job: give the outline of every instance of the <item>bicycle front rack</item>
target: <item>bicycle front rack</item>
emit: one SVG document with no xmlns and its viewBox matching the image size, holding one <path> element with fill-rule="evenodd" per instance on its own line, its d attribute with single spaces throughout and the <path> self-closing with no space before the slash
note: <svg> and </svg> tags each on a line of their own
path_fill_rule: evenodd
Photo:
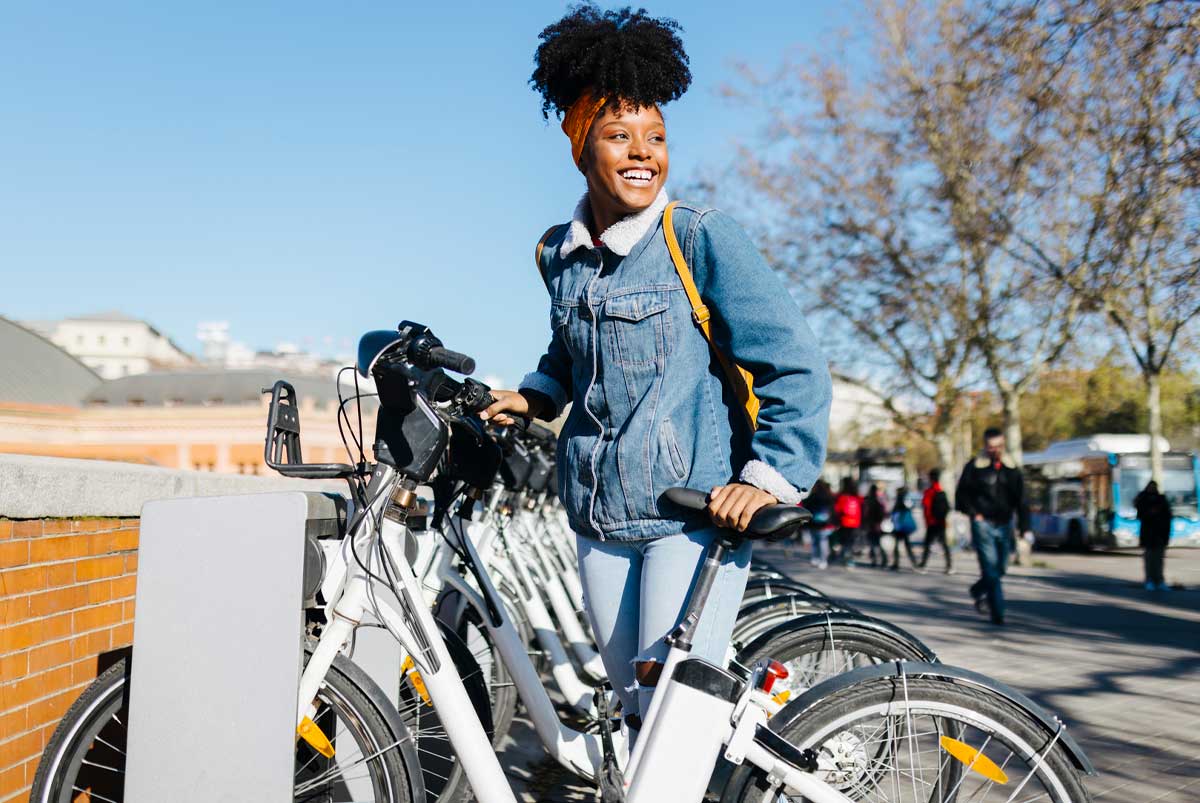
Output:
<svg viewBox="0 0 1200 803">
<path fill-rule="evenodd" d="M 263 389 L 263 393 L 271 393 L 264 458 L 267 465 L 284 476 L 309 479 L 337 479 L 353 476 L 356 471 L 355 466 L 339 463 L 304 463 L 301 450 L 299 405 L 297 393 L 290 383 L 279 379 L 271 389 Z"/>
</svg>

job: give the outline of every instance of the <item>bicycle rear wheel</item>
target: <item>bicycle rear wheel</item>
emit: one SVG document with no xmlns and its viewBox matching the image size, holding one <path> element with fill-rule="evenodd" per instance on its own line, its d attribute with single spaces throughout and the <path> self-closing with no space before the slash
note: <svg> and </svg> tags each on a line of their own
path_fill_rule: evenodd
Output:
<svg viewBox="0 0 1200 803">
<path fill-rule="evenodd" d="M 788 677 L 775 682 L 775 692 L 789 691 L 792 699 L 830 677 L 864 666 L 900 660 L 931 661 L 937 659 L 929 649 L 914 639 L 906 639 L 901 632 L 876 628 L 865 622 L 827 620 L 815 615 L 806 623 L 799 623 L 792 629 L 783 628 L 749 644 L 738 653 L 737 661 L 748 668 L 761 659 L 772 659 L 780 662 L 788 671 Z"/>
<path fill-rule="evenodd" d="M 1086 803 L 1090 800 L 1079 774 L 1062 744 L 1027 712 L 997 693 L 944 678 L 887 676 L 863 681 L 829 694 L 785 721 L 772 721 L 771 728 L 797 748 L 814 750 L 818 756 L 817 776 L 852 800 L 880 803 L 961 803 L 980 800 L 1062 803 Z M 721 803 L 800 800 L 783 795 L 758 768 L 744 765 L 734 772 L 725 788 Z M 788 717 L 786 709 L 776 717 Z"/>
<path fill-rule="evenodd" d="M 399 746 L 412 740 L 406 732 L 398 732 L 355 679 L 356 667 L 338 656 L 317 695 L 318 713 L 313 719 L 334 742 L 337 753 L 331 760 L 319 755 L 303 740 L 296 740 L 295 801 L 360 801 L 369 799 L 381 803 L 412 803 L 413 784 Z M 65 714 L 45 750 L 29 798 L 38 803 L 70 803 L 79 799 L 114 803 L 124 801 L 129 662 L 127 658 L 116 663 L 95 680 Z"/>
</svg>

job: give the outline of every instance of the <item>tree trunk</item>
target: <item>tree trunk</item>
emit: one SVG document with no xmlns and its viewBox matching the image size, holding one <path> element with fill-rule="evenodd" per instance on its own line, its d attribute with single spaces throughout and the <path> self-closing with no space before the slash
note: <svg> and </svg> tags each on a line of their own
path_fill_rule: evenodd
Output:
<svg viewBox="0 0 1200 803">
<path fill-rule="evenodd" d="M 1006 452 L 1013 458 L 1018 466 L 1023 465 L 1023 452 L 1020 407 L 1020 394 L 1015 392 L 1008 392 L 1003 395 L 1003 422 Z"/>
<path fill-rule="evenodd" d="M 960 466 L 956 465 L 954 443 L 954 427 L 948 431 L 934 434 L 934 442 L 937 450 L 940 467 L 942 471 L 942 484 L 949 500 L 953 504 L 954 493 L 957 483 Z"/>
<path fill-rule="evenodd" d="M 1149 424 L 1151 467 L 1153 480 L 1158 484 L 1161 492 L 1163 483 L 1163 455 L 1160 441 L 1162 437 L 1161 396 L 1160 375 L 1158 371 L 1146 371 L 1145 378 L 1147 389 L 1147 397 Z"/>
</svg>

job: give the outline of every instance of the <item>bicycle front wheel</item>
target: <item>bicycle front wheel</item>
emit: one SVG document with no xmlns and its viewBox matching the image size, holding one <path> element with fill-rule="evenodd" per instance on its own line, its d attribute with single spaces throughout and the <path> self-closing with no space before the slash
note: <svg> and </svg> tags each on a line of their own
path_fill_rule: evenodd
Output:
<svg viewBox="0 0 1200 803">
<path fill-rule="evenodd" d="M 819 765 L 815 775 L 852 800 L 876 803 L 946 803 L 983 800 L 1059 803 L 1086 803 L 1090 799 L 1079 774 L 1061 743 L 1027 712 L 995 693 L 940 677 L 880 677 L 854 684 L 823 698 L 787 723 L 772 723 L 772 729 L 797 748 L 816 751 Z M 743 765 L 732 774 L 722 797 L 722 803 L 800 800 L 781 793 L 758 768 Z"/>
<path fill-rule="evenodd" d="M 300 739 L 296 746 L 294 794 L 295 801 L 376 801 L 380 803 L 412 803 L 411 779 L 400 753 L 400 745 L 410 737 L 395 731 L 350 673 L 344 659 L 339 657 L 333 664 L 317 696 L 318 713 L 313 719 L 334 742 L 337 751 L 332 759 L 325 758 Z M 70 803 L 79 799 L 115 803 L 124 801 L 128 707 L 129 658 L 123 659 L 101 674 L 67 711 L 46 748 L 33 783 L 30 800 L 39 803 Z"/>
</svg>

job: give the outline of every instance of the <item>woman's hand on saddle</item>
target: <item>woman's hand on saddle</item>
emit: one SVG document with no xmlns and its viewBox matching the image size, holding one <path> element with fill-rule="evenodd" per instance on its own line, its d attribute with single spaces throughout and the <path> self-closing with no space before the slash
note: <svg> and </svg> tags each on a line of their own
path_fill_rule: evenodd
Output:
<svg viewBox="0 0 1200 803">
<path fill-rule="evenodd" d="M 519 392 L 506 390 L 498 390 L 492 389 L 491 394 L 497 401 L 478 414 L 481 419 L 503 426 L 509 426 L 516 423 L 514 416 L 507 413 L 526 418 L 536 418 L 541 411 L 532 400 Z"/>
<path fill-rule="evenodd" d="M 729 485 L 713 488 L 709 496 L 710 501 L 707 509 L 713 522 L 717 526 L 744 532 L 756 512 L 765 506 L 777 504 L 778 500 L 773 495 L 756 487 L 740 483 L 734 483 Z"/>
</svg>

